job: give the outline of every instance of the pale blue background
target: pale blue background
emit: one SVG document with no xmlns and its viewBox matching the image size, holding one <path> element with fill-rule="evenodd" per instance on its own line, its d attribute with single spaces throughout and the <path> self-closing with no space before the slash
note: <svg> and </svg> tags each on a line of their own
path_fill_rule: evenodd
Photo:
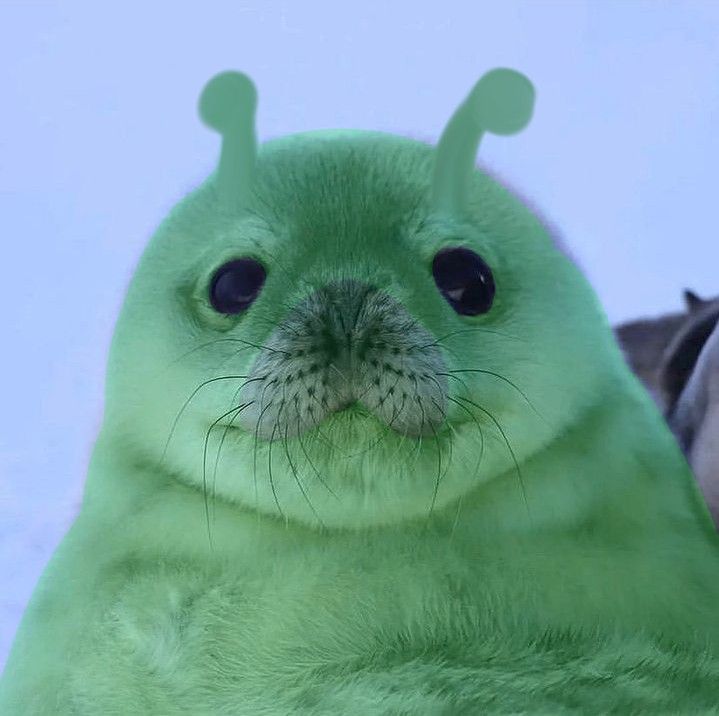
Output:
<svg viewBox="0 0 719 716">
<path fill-rule="evenodd" d="M 153 228 L 174 202 L 213 168 L 218 138 L 199 123 L 195 111 L 197 94 L 211 74 L 230 67 L 248 71 L 259 87 L 258 131 L 261 138 L 321 127 L 353 127 L 388 130 L 435 142 L 451 112 L 481 73 L 496 65 L 514 66 L 529 75 L 539 89 L 535 118 L 525 133 L 513 138 L 487 138 L 480 157 L 534 201 L 560 229 L 594 285 L 612 321 L 676 308 L 685 283 L 704 293 L 719 293 L 717 220 L 719 148 L 719 2 L 608 1 L 436 2 L 363 0 L 357 3 L 242 0 L 235 2 L 4 2 L 0 3 L 0 234 L 2 245 L 0 386 L 3 406 L 0 428 L 0 656 L 2 662 L 23 606 L 42 567 L 75 511 L 92 442 L 101 418 L 104 362 L 117 311 L 134 265 Z"/>
</svg>

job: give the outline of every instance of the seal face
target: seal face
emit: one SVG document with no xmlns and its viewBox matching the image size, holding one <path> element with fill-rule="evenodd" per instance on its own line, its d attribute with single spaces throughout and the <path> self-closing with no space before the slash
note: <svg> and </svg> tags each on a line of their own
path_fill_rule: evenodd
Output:
<svg viewBox="0 0 719 716">
<path fill-rule="evenodd" d="M 432 148 L 414 141 L 369 132 L 344 133 L 340 137 L 312 133 L 267 142 L 258 155 L 253 189 L 242 209 L 225 210 L 212 180 L 190 195 L 161 226 L 137 269 L 114 337 L 108 380 L 107 429 L 119 443 L 200 491 L 210 505 L 222 499 L 261 513 L 313 525 L 351 529 L 427 518 L 483 484 L 504 475 L 527 518 L 520 465 L 589 406 L 611 358 L 605 361 L 600 310 L 586 284 L 537 219 L 505 189 L 479 171 L 471 176 L 472 201 L 461 219 L 435 211 L 431 193 Z M 584 321 L 569 319 L 578 310 L 597 318 Z"/>
<path fill-rule="evenodd" d="M 534 93 L 530 81 L 512 70 L 496 69 L 481 78 L 451 118 L 436 149 L 415 141 L 379 133 L 344 130 L 303 133 L 257 146 L 253 120 L 257 97 L 251 80 L 240 73 L 222 73 L 208 83 L 200 99 L 201 118 L 223 136 L 218 171 L 171 212 L 154 237 L 134 277 L 115 336 L 108 378 L 107 431 L 145 461 L 160 458 L 161 468 L 213 500 L 223 499 L 263 513 L 311 524 L 350 528 L 412 520 L 442 508 L 478 484 L 516 467 L 518 495 L 522 495 L 518 463 L 548 440 L 556 426 L 536 420 L 539 402 L 550 419 L 560 403 L 534 390 L 531 378 L 520 387 L 515 379 L 535 357 L 507 349 L 506 343 L 531 342 L 538 332 L 531 325 L 538 306 L 522 305 L 526 270 L 510 257 L 521 244 L 563 263 L 538 221 L 495 183 L 474 171 L 474 158 L 482 133 L 511 134 L 523 128 L 532 116 Z M 593 389 L 579 372 L 578 402 Z"/>
</svg>

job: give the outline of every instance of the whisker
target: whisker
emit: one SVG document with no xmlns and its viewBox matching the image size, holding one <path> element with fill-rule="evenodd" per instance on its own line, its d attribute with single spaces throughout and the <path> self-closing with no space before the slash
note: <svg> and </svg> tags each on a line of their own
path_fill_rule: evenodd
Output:
<svg viewBox="0 0 719 716">
<path fill-rule="evenodd" d="M 422 377 L 428 378 L 434 382 L 438 389 L 439 393 L 439 395 L 444 397 L 446 394 L 444 389 L 436 379 L 436 378 L 429 373 L 424 373 Z"/>
<path fill-rule="evenodd" d="M 437 449 L 438 465 L 437 476 L 435 481 L 432 499 L 427 519 L 428 523 L 431 518 L 436 500 L 439 484 L 441 477 L 441 448 L 434 428 L 430 421 L 430 425 L 435 437 L 435 444 Z"/>
<path fill-rule="evenodd" d="M 268 378 L 268 374 L 265 373 L 264 375 L 253 378 L 246 381 L 238 387 L 233 395 L 230 405 L 234 404 L 238 399 L 240 393 L 242 389 L 253 382 L 262 381 L 266 380 Z M 262 398 L 264 397 L 264 393 L 266 389 L 267 383 L 265 389 L 263 389 Z"/>
<path fill-rule="evenodd" d="M 272 353 L 278 353 L 287 356 L 292 356 L 291 352 L 285 351 L 280 349 L 274 348 L 260 344 L 256 344 L 251 342 L 240 339 L 231 339 L 236 341 L 241 342 L 249 346 L 256 348 L 260 350 L 264 350 L 268 351 Z"/>
<path fill-rule="evenodd" d="M 188 356 L 198 351 L 216 344 L 224 342 L 240 343 L 245 347 L 253 347 L 260 350 L 264 350 L 275 353 L 279 353 L 290 356 L 291 354 L 280 349 L 274 348 L 242 339 L 226 337 L 227 338 L 218 338 L 195 347 L 169 362 L 166 367 L 171 367 Z"/>
<path fill-rule="evenodd" d="M 420 406 L 421 414 L 421 421 L 419 431 L 417 438 L 417 446 L 415 452 L 417 459 L 421 454 L 423 439 L 423 430 L 425 423 L 425 414 L 421 404 L 421 398 L 417 393 L 415 396 L 415 402 Z"/>
<path fill-rule="evenodd" d="M 539 417 L 546 422 L 546 419 L 536 409 L 528 397 L 515 383 L 504 376 L 489 370 L 483 369 L 457 369 L 448 371 L 452 374 L 457 373 L 474 373 L 487 374 L 495 377 L 505 382 L 515 389 L 524 399 L 527 403 L 537 415 Z"/>
<path fill-rule="evenodd" d="M 288 523 L 288 517 L 284 515 L 279 503 L 272 474 L 272 467 L 271 463 L 273 442 L 275 433 L 278 426 L 278 422 L 276 418 L 268 445 L 268 469 L 269 479 L 274 498 L 280 515 L 285 518 L 286 526 Z"/>
<path fill-rule="evenodd" d="M 240 408 L 225 426 L 219 445 L 216 456 L 213 470 L 212 481 L 212 493 L 213 511 L 214 509 L 214 504 L 216 497 L 216 490 L 215 490 L 218 467 L 220 459 L 221 451 L 228 433 L 236 419 L 243 410 L 253 404 L 255 401 L 251 401 L 240 406 Z"/>
<path fill-rule="evenodd" d="M 530 521 L 532 521 L 531 512 L 528 503 L 522 475 L 519 465 L 514 452 L 508 440 L 504 431 L 498 422 L 490 412 L 475 402 L 461 396 L 455 396 L 460 400 L 468 402 L 486 414 L 492 421 L 500 433 L 509 451 L 515 466 L 523 499 Z"/>
<path fill-rule="evenodd" d="M 332 495 L 336 499 L 341 502 L 340 498 L 336 494 L 329 486 L 322 477 L 311 459 L 304 445 L 300 428 L 300 416 L 299 409 L 297 409 L 298 423 L 298 441 L 305 457 L 320 481 Z"/>
<path fill-rule="evenodd" d="M 479 471 L 484 452 L 485 441 L 481 426 L 475 415 L 464 405 L 448 395 L 447 398 L 470 415 L 470 417 L 474 422 L 479 432 L 481 441 L 480 454 L 474 472 L 476 475 Z"/>
<path fill-rule="evenodd" d="M 458 377 L 449 373 L 441 372 L 436 372 L 435 375 L 443 376 L 448 378 L 452 378 L 457 381 L 460 382 L 466 391 L 471 394 L 471 392 L 468 387 L 465 381 Z"/>
<path fill-rule="evenodd" d="M 485 441 L 481 426 L 475 415 L 465 406 L 449 395 L 447 395 L 448 400 L 454 403 L 470 415 L 478 430 L 481 442 L 480 454 L 473 472 L 473 475 L 477 474 L 479 471 L 484 453 L 484 449 Z M 450 541 L 453 537 L 458 524 L 464 494 L 460 494 L 457 503 L 457 508 L 450 535 Z"/>
<path fill-rule="evenodd" d="M 320 429 L 318 422 L 312 429 L 315 434 L 323 439 L 329 447 L 335 450 L 339 451 L 339 447 L 329 440 Z M 328 409 L 326 402 L 322 403 L 313 391 L 312 396 L 311 396 L 323 410 L 323 411 L 327 411 Z"/>
<path fill-rule="evenodd" d="M 219 338 L 200 345 L 195 347 L 188 351 L 182 354 L 178 357 L 172 360 L 166 367 L 169 367 L 174 365 L 181 360 L 194 353 L 205 348 L 212 346 L 218 343 L 225 342 L 237 342 L 238 339 L 230 338 Z"/>
<path fill-rule="evenodd" d="M 303 335 L 302 333 L 295 328 L 288 322 L 284 323 L 280 323 L 272 320 L 263 316 L 256 316 L 256 320 L 263 323 L 267 324 L 277 329 L 281 332 L 286 332 L 291 333 L 295 337 Z"/>
<path fill-rule="evenodd" d="M 419 383 L 415 375 L 411 373 L 411 377 L 414 382 L 415 388 L 415 402 L 420 406 L 421 414 L 421 421 L 419 429 L 419 433 L 417 436 L 417 445 L 414 452 L 418 457 L 421 453 L 422 444 L 423 438 L 423 430 L 425 423 L 425 414 L 421 404 L 420 392 L 419 387 Z"/>
<path fill-rule="evenodd" d="M 526 339 L 501 332 L 479 327 L 474 327 L 451 332 L 439 338 L 435 339 L 435 341 L 419 346 L 413 346 L 411 350 L 422 350 L 426 348 L 436 346 L 448 338 L 461 334 L 471 332 L 479 332 L 497 335 L 528 343 Z"/>
<path fill-rule="evenodd" d="M 326 528 L 326 526 L 314 507 L 311 502 L 300 480 L 296 469 L 290 456 L 288 445 L 288 423 L 286 422 L 285 427 L 283 443 L 286 456 L 296 482 L 311 510 L 321 524 L 322 528 Z M 281 413 L 282 406 L 281 405 L 280 411 Z"/>
<path fill-rule="evenodd" d="M 434 399 L 430 397 L 430 399 L 438 410 L 442 416 L 443 423 L 448 429 L 456 434 L 456 430 L 454 426 L 447 420 L 447 411 L 440 406 Z M 446 469 L 445 472 L 446 475 Z"/>
<path fill-rule="evenodd" d="M 255 425 L 253 448 L 253 480 L 254 486 L 256 511 L 259 513 L 259 506 L 257 480 L 257 455 L 259 435 L 259 428 L 265 412 L 267 411 L 272 404 L 272 402 L 268 403 L 264 408 L 262 408 L 265 393 L 270 383 L 267 383 L 262 392 L 260 400 L 260 406 L 261 410 Z"/>
<path fill-rule="evenodd" d="M 233 375 L 229 376 L 216 377 L 205 381 L 196 388 L 185 402 L 174 420 L 168 437 L 163 450 L 158 466 L 162 465 L 170 442 L 180 418 L 193 398 L 202 388 L 211 383 L 223 380 L 230 380 L 246 378 L 246 375 Z"/>
<path fill-rule="evenodd" d="M 247 345 L 240 348 L 232 352 L 232 353 L 213 365 L 212 367 L 216 370 L 220 369 L 226 364 L 237 357 L 241 352 L 247 348 Z"/>
<path fill-rule="evenodd" d="M 207 498 L 206 466 L 208 445 L 210 435 L 214 427 L 223 419 L 240 408 L 235 407 L 223 414 L 211 424 L 206 433 L 204 441 L 203 456 L 203 489 L 205 512 L 207 522 L 208 538 L 211 549 L 213 548 L 210 528 L 209 513 L 209 508 Z"/>
<path fill-rule="evenodd" d="M 403 395 L 399 410 L 396 415 L 393 415 L 388 427 L 391 427 L 397 417 L 399 417 L 404 409 L 408 393 L 403 390 Z M 398 443 L 393 454 L 393 457 L 399 453 L 408 438 L 408 432 L 402 432 Z M 402 370 L 406 375 L 406 363 L 403 357 L 401 363 Z M 415 389 L 417 389 L 418 384 L 415 377 Z M 401 464 L 404 465 L 404 459 Z"/>
<path fill-rule="evenodd" d="M 349 458 L 357 457 L 369 451 L 375 447 L 385 439 L 389 433 L 395 420 L 401 412 L 405 401 L 404 397 L 399 411 L 395 408 L 391 421 L 386 425 L 385 425 L 379 438 L 376 439 L 367 446 L 358 452 L 347 456 Z M 399 382 L 401 375 L 398 375 L 396 380 L 391 389 L 394 390 Z M 378 403 L 374 408 L 379 408 L 380 404 Z"/>
</svg>

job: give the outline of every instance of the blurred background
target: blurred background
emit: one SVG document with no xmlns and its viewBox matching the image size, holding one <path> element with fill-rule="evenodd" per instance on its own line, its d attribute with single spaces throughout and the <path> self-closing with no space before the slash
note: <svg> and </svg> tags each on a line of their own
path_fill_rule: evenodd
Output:
<svg viewBox="0 0 719 716">
<path fill-rule="evenodd" d="M 246 0 L 195 2 L 16 2 L 0 0 L 0 239 L 2 246 L 0 388 L 0 667 L 4 661 L 22 610 L 43 567 L 76 512 L 92 444 L 101 421 L 106 353 L 124 292 L 143 247 L 168 209 L 214 168 L 220 143 L 197 119 L 196 100 L 203 85 L 214 73 L 231 67 L 248 72 L 259 88 L 257 128 L 261 140 L 301 130 L 342 127 L 384 130 L 435 143 L 453 110 L 484 71 L 499 65 L 519 69 L 531 78 L 539 92 L 533 121 L 522 134 L 510 138 L 485 137 L 478 158 L 528 198 L 558 230 L 599 295 L 611 323 L 678 310 L 685 285 L 706 296 L 719 293 L 719 237 L 716 226 L 719 106 L 719 2 L 707 1 L 517 0 L 439 2 L 364 0 L 360 3 Z"/>
</svg>

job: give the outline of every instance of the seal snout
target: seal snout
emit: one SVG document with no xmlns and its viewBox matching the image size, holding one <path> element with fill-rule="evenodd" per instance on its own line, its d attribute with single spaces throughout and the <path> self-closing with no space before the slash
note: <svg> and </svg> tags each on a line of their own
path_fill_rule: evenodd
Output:
<svg viewBox="0 0 719 716">
<path fill-rule="evenodd" d="M 269 440 L 297 435 L 313 428 L 332 414 L 358 404 L 397 432 L 416 436 L 433 434 L 444 421 L 447 401 L 446 367 L 435 339 L 398 301 L 386 293 L 359 281 L 345 280 L 328 284 L 299 303 L 265 341 L 266 349 L 259 353 L 241 395 L 242 403 L 251 403 L 238 419 L 242 426 Z"/>
</svg>

